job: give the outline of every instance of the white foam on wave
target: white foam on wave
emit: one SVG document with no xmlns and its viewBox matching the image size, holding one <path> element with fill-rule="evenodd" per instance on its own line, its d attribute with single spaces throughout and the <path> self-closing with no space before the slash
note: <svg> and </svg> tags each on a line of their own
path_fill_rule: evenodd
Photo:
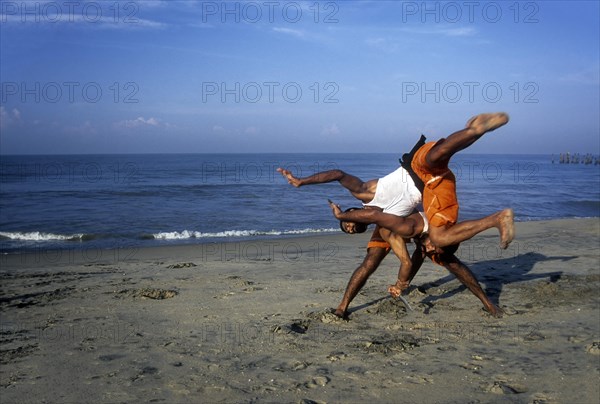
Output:
<svg viewBox="0 0 600 404">
<path fill-rule="evenodd" d="M 273 230 L 269 231 L 247 230 L 231 230 L 220 232 L 210 233 L 206 233 L 195 231 L 186 230 L 179 232 L 160 232 L 153 235 L 155 239 L 171 240 L 175 240 L 195 238 L 214 238 L 237 237 L 264 236 L 293 235 L 332 232 L 336 232 L 341 231 L 338 229 L 330 228 L 328 229 L 311 229 L 289 230 L 279 231 Z"/>
<path fill-rule="evenodd" d="M 77 240 L 81 240 L 84 234 L 65 235 L 46 233 L 35 231 L 37 232 L 0 232 L 0 236 L 11 240 L 28 241 L 46 241 L 67 240 L 72 241 Z"/>
</svg>

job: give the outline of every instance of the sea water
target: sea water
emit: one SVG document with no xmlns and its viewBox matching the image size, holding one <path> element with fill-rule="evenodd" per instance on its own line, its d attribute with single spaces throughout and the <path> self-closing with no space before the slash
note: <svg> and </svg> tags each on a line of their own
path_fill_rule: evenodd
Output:
<svg viewBox="0 0 600 404">
<path fill-rule="evenodd" d="M 124 246 L 145 246 L 282 237 L 340 232 L 339 226 L 327 204 L 329 198 L 345 208 L 362 205 L 336 182 L 297 188 L 291 187 L 276 170 L 279 166 L 289 169 L 298 176 L 307 176 L 323 170 L 340 169 L 364 180 L 382 177 L 398 167 L 398 154 L 174 154 L 152 155 L 133 155 L 0 156 L 0 249 L 3 254 L 24 252 L 32 249 L 91 248 L 118 248 Z M 460 220 L 476 219 L 507 207 L 514 208 L 517 221 L 594 217 L 600 217 L 600 165 L 558 164 L 557 156 L 541 155 L 479 155 L 462 153 L 453 157 L 451 167 L 457 178 L 457 192 L 460 204 Z"/>
</svg>

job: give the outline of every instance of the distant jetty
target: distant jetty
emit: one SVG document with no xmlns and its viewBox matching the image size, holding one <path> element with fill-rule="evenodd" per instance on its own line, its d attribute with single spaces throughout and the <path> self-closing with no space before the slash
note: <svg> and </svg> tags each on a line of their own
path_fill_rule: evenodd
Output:
<svg viewBox="0 0 600 404">
<path fill-rule="evenodd" d="M 552 163 L 567 164 L 573 164 L 596 165 L 600 165 L 600 156 L 591 154 L 590 153 L 584 154 L 576 153 L 572 154 L 568 152 L 564 153 L 560 153 L 557 159 L 553 153 L 552 158 Z"/>
</svg>

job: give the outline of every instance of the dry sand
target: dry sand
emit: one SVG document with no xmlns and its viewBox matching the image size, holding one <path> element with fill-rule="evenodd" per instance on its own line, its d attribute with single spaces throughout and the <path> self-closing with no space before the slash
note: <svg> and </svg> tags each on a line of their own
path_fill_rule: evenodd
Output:
<svg viewBox="0 0 600 404">
<path fill-rule="evenodd" d="M 497 233 L 489 231 L 462 245 L 457 255 L 468 263 L 492 298 L 508 312 L 502 319 L 491 318 L 481 311 L 481 303 L 444 269 L 426 262 L 406 297 L 415 311 L 408 311 L 401 302 L 387 297 L 386 286 L 396 280 L 398 260 L 391 254 L 352 303 L 350 321 L 339 320 L 328 311 L 339 303 L 350 275 L 362 259 L 368 235 L 350 236 L 344 235 L 160 248 L 48 253 L 1 257 L 1 403 L 43 402 L 289 402 L 550 403 L 598 403 L 600 379 L 600 219 L 517 223 L 517 238 L 506 251 L 499 250 Z"/>
</svg>

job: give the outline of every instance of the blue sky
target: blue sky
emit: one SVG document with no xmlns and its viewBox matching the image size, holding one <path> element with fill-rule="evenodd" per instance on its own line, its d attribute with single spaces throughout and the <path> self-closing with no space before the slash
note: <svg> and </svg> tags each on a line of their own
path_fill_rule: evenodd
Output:
<svg viewBox="0 0 600 404">
<path fill-rule="evenodd" d="M 2 154 L 284 152 L 399 152 L 412 145 L 421 132 L 433 140 L 463 127 L 468 118 L 479 112 L 506 111 L 511 115 L 511 123 L 472 146 L 470 153 L 557 153 L 566 151 L 600 153 L 599 1 L 461 2 L 351 1 L 258 1 L 254 2 L 158 1 L 1 1 L 0 13 L 0 115 L 0 145 Z"/>
</svg>

